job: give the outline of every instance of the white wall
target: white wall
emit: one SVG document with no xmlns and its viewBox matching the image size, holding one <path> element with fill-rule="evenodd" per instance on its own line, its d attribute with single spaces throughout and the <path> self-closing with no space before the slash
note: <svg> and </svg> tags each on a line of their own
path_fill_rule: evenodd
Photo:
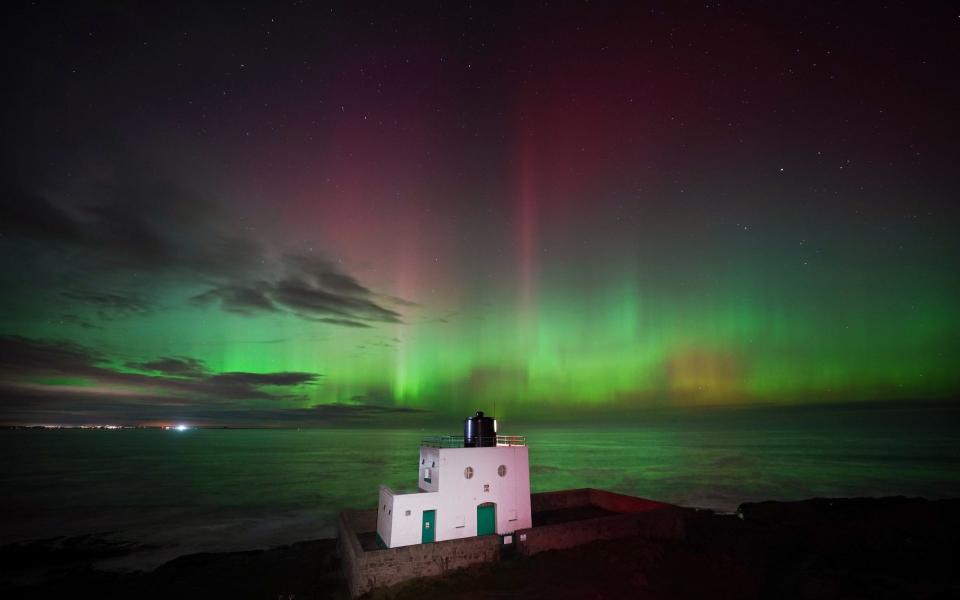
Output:
<svg viewBox="0 0 960 600">
<path fill-rule="evenodd" d="M 423 510 L 436 509 L 435 541 L 477 536 L 477 505 L 490 502 L 496 504 L 496 530 L 499 535 L 531 527 L 528 451 L 527 446 L 499 446 L 480 448 L 438 448 L 421 447 L 418 477 L 421 493 L 397 494 L 382 485 L 378 510 L 378 532 L 385 543 L 390 547 L 421 543 Z M 428 483 L 423 481 L 424 468 L 429 468 L 432 481 Z M 468 466 L 473 469 L 473 477 L 467 480 L 463 473 Z M 500 465 L 506 466 L 506 474 L 502 477 L 497 473 Z"/>
<path fill-rule="evenodd" d="M 380 501 L 378 508 L 378 534 L 388 547 L 395 547 L 422 543 L 422 523 L 424 510 L 436 510 L 438 503 L 438 494 L 434 492 L 395 493 L 385 486 L 381 486 Z M 405 514 L 410 510 L 410 515 Z"/>
<path fill-rule="evenodd" d="M 379 485 L 379 494 L 377 528 L 377 532 L 380 538 L 389 548 L 391 539 L 392 525 L 392 510 L 394 502 L 394 493 L 390 488 L 384 485 Z"/>
<path fill-rule="evenodd" d="M 528 450 L 527 446 L 496 446 L 498 447 L 440 449 L 442 486 L 439 490 L 445 519 L 438 507 L 437 516 L 438 539 L 452 539 L 477 535 L 476 506 L 489 502 L 496 504 L 496 531 L 500 535 L 531 526 Z M 469 466 L 473 468 L 473 478 L 465 479 L 464 470 Z M 500 465 L 506 466 L 506 474 L 503 478 L 497 473 Z M 463 516 L 463 527 L 459 526 L 459 516 Z M 485 491 L 485 485 L 490 487 Z"/>
</svg>

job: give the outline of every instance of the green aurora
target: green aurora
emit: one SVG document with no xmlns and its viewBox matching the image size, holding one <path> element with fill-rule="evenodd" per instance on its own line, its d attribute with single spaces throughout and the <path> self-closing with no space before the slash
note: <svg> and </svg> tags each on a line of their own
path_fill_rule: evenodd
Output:
<svg viewBox="0 0 960 600">
<path fill-rule="evenodd" d="M 51 42 L 42 20 L 25 20 L 20 52 L 34 57 L 12 83 L 32 94 L 17 101 L 24 123 L 10 123 L 9 187 L 0 208 L 2 421 L 12 423 L 108 422 L 291 425 L 493 411 L 500 417 L 610 418 L 649 408 L 955 398 L 960 387 L 960 256 L 954 83 L 943 82 L 953 33 L 930 33 L 921 40 L 889 34 L 898 19 L 884 14 L 853 48 L 831 27 L 809 40 L 786 34 L 778 18 L 720 20 L 737 28 L 695 28 L 678 16 L 667 29 L 656 18 L 632 13 L 610 23 L 549 21 L 534 38 L 509 33 L 484 41 L 484 52 L 458 54 L 460 38 L 442 28 L 425 37 L 406 21 L 367 40 L 367 20 L 349 16 L 340 35 L 366 40 L 313 48 L 307 22 L 281 18 L 278 53 L 262 54 L 237 20 L 197 18 L 189 43 L 162 32 L 146 47 L 122 27 L 75 47 Z M 884 42 L 924 49 L 929 66 L 898 68 L 897 86 L 874 67 L 872 31 Z M 211 38 L 258 49 L 242 61 L 208 50 Z M 508 31 L 524 31 L 523 11 L 513 16 L 482 15 L 491 23 L 515 19 Z M 83 26 L 68 20 L 57 26 L 72 40 Z M 177 81 L 174 91 L 158 93 L 153 81 Z M 102 61 L 105 51 L 118 59 L 109 70 Z"/>
</svg>

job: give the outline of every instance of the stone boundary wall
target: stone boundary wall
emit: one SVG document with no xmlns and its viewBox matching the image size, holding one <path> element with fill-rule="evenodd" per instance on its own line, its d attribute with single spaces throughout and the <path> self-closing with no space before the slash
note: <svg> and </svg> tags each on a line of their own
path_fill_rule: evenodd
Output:
<svg viewBox="0 0 960 600">
<path fill-rule="evenodd" d="M 549 492 L 544 492 L 531 494 L 531 509 L 533 513 L 577 507 L 586 506 L 590 505 L 590 488 L 575 489 Z"/>
<path fill-rule="evenodd" d="M 673 505 L 646 499 L 593 488 L 575 489 L 531 494 L 531 508 L 533 513 L 554 510 L 590 506 L 598 507 L 612 512 L 625 513 L 641 512 L 668 507 Z"/>
<path fill-rule="evenodd" d="M 376 526 L 376 510 L 368 510 L 366 511 L 344 511 L 339 514 L 338 519 L 337 552 L 340 558 L 342 570 L 347 580 L 348 588 L 352 598 L 360 595 L 358 580 L 362 572 L 362 556 L 364 552 L 357 536 L 357 531 L 363 531 L 362 525 L 368 513 L 373 515 L 373 525 Z"/>
<path fill-rule="evenodd" d="M 338 520 L 338 548 L 351 597 L 355 598 L 375 588 L 389 586 L 412 578 L 439 575 L 449 571 L 480 563 L 499 561 L 501 541 L 500 536 L 488 536 L 468 538 L 369 551 L 364 551 L 357 537 L 357 532 L 376 531 L 377 510 L 365 511 L 348 511 L 341 514 Z"/>
<path fill-rule="evenodd" d="M 671 507 L 672 505 L 665 503 L 638 497 L 631 496 L 599 489 L 589 488 L 589 504 L 612 512 L 625 513 L 643 512 Z"/>
<path fill-rule="evenodd" d="M 527 556 L 548 550 L 568 548 L 599 540 L 638 536 L 654 539 L 682 540 L 685 536 L 685 510 L 668 504 L 592 488 L 532 494 L 531 501 L 534 512 L 586 506 L 594 506 L 622 514 L 605 516 L 532 528 L 516 531 L 517 551 Z"/>
<path fill-rule="evenodd" d="M 685 536 L 684 510 L 672 507 L 641 512 L 598 517 L 577 521 L 554 524 L 517 531 L 515 537 L 517 541 L 517 551 L 521 554 L 529 556 L 543 551 L 568 548 L 600 540 L 637 536 L 649 539 L 674 540 L 683 540 Z"/>
</svg>

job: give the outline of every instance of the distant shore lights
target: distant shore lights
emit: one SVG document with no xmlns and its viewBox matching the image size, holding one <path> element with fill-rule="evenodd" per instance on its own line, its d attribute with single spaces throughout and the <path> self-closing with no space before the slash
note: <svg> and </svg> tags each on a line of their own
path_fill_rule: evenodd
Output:
<svg viewBox="0 0 960 600">
<path fill-rule="evenodd" d="M 181 423 L 173 426 L 168 425 L 163 427 L 164 430 L 174 430 L 180 432 L 186 431 L 190 429 L 190 426 Z"/>
</svg>

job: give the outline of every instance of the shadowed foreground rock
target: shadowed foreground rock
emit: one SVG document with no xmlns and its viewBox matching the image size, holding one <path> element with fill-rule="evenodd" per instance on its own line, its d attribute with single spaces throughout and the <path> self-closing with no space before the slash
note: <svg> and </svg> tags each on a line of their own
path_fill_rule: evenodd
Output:
<svg viewBox="0 0 960 600">
<path fill-rule="evenodd" d="M 179 557 L 150 572 L 120 573 L 99 571 L 82 562 L 58 565 L 47 571 L 48 582 L 41 584 L 3 590 L 4 598 L 125 598 L 138 599 L 185 598 L 295 598 L 301 600 L 337 598 L 349 599 L 344 582 L 339 574 L 335 554 L 335 540 L 326 539 L 298 543 L 268 550 L 207 554 L 196 554 Z M 41 560 L 34 550 L 32 560 Z"/>
<path fill-rule="evenodd" d="M 737 515 L 717 515 L 707 511 L 687 511 L 687 542 L 656 542 L 633 538 L 605 541 L 455 572 L 447 577 L 419 579 L 371 594 L 375 598 L 423 599 L 428 598 L 663 598 L 960 598 L 960 569 L 955 568 L 955 548 L 960 528 L 960 500 L 931 501 L 903 498 L 874 499 L 817 499 L 793 503 L 769 502 L 742 505 Z M 74 597 L 81 594 L 101 598 L 289 598 L 346 598 L 346 588 L 338 573 L 332 540 L 319 540 L 266 551 L 195 555 L 179 558 L 150 573 L 108 574 L 81 567 L 59 572 L 52 582 L 6 591 L 5 597 Z"/>
<path fill-rule="evenodd" d="M 742 505 L 738 515 L 717 515 L 707 511 L 689 511 L 687 524 L 688 540 L 682 543 L 654 543 L 635 538 L 599 542 L 567 550 L 547 552 L 530 558 L 458 573 L 442 579 L 425 579 L 379 593 L 379 597 L 413 598 L 635 598 L 648 599 L 743 598 L 794 598 L 817 599 L 848 598 L 960 598 L 960 570 L 956 569 L 954 548 L 960 528 L 960 500 L 931 501 L 902 498 L 877 499 L 817 499 L 794 503 L 770 502 Z"/>
</svg>

